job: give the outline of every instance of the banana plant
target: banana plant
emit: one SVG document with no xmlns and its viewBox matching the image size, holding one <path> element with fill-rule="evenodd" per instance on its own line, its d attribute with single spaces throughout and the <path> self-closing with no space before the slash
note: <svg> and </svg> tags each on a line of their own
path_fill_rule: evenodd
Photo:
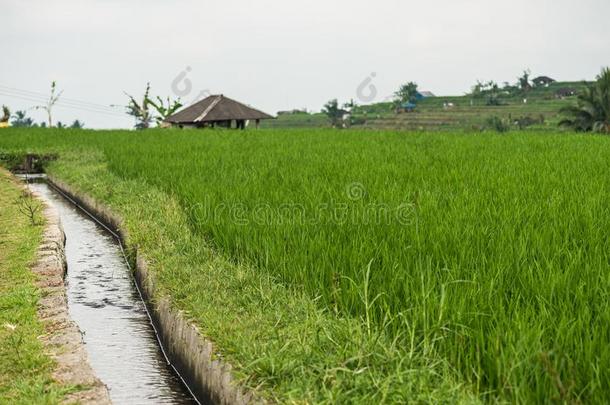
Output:
<svg viewBox="0 0 610 405">
<path fill-rule="evenodd" d="M 3 114 L 1 118 L 0 117 L 0 122 L 5 123 L 9 121 L 11 115 L 10 110 L 6 105 L 3 105 L 2 108 Z"/>
<path fill-rule="evenodd" d="M 171 101 L 168 96 L 165 103 L 161 97 L 157 96 L 156 98 L 156 102 L 150 99 L 147 100 L 147 103 L 154 107 L 158 115 L 155 118 L 158 126 L 162 126 L 163 122 L 170 116 L 183 106 L 179 99 Z"/>
<path fill-rule="evenodd" d="M 54 106 L 58 101 L 63 92 L 63 91 L 56 92 L 56 83 L 54 80 L 51 85 L 51 93 L 49 98 L 46 104 L 42 105 L 35 106 L 36 109 L 42 109 L 46 111 L 48 118 L 48 126 L 50 129 L 53 125 L 52 116 L 52 110 Z"/>
<path fill-rule="evenodd" d="M 147 87 L 141 102 L 140 103 L 132 96 L 125 92 L 125 94 L 129 99 L 126 109 L 127 114 L 132 116 L 136 119 L 135 129 L 146 129 L 150 127 L 150 124 L 153 119 L 152 115 L 149 108 L 149 101 L 150 83 L 147 83 Z"/>
</svg>

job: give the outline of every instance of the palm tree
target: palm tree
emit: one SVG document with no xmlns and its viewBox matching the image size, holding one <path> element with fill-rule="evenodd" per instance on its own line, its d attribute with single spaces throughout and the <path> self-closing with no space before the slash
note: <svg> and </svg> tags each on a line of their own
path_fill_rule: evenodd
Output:
<svg viewBox="0 0 610 405">
<path fill-rule="evenodd" d="M 558 125 L 580 132 L 586 132 L 591 131 L 605 133 L 610 133 L 610 68 L 604 68 L 601 73 L 597 77 L 597 81 L 586 88 L 578 97 L 577 105 L 562 108 L 560 112 L 570 117 L 561 121 Z"/>
<path fill-rule="evenodd" d="M 16 111 L 13 117 L 14 118 L 11 124 L 14 127 L 32 127 L 35 125 L 33 119 L 29 117 L 26 116 L 26 111 Z"/>
</svg>

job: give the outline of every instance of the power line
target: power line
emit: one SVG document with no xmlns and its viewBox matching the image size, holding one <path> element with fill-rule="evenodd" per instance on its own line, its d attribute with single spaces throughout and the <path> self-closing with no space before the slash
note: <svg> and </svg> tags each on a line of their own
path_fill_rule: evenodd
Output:
<svg viewBox="0 0 610 405">
<path fill-rule="evenodd" d="M 85 105 L 81 105 L 69 103 L 64 102 L 60 99 L 56 104 L 57 108 L 58 107 L 81 110 L 89 112 L 122 117 L 127 118 L 126 115 L 119 112 L 111 108 L 105 109 L 101 109 L 94 107 L 89 107 Z M 41 96 L 37 96 L 21 94 L 14 94 L 4 91 L 0 88 L 0 95 L 8 97 L 20 99 L 37 103 L 42 103 L 46 102 L 49 98 L 42 98 Z"/>
<path fill-rule="evenodd" d="M 70 104 L 105 110 L 112 110 L 111 106 L 86 101 L 68 98 L 62 96 L 59 100 L 65 103 Z M 11 87 L 3 85 L 0 85 L 0 90 L 34 97 L 41 97 L 48 100 L 49 95 L 45 93 L 38 92 Z"/>
<path fill-rule="evenodd" d="M 58 108 L 63 108 L 76 110 L 80 110 L 94 113 L 101 114 L 118 117 L 122 117 L 127 118 L 125 115 L 115 112 L 97 110 L 84 107 L 75 106 L 71 105 L 64 105 L 59 103 L 55 105 Z M 28 97 L 9 94 L 7 94 L 0 92 L 0 96 L 1 95 L 8 97 L 20 99 L 37 103 L 41 102 L 41 100 Z M 31 108 L 36 108 L 35 106 Z"/>
<path fill-rule="evenodd" d="M 118 112 L 112 108 L 106 107 L 102 108 L 93 106 L 87 104 L 83 104 L 64 100 L 61 97 L 56 104 L 61 105 L 68 107 L 80 108 L 84 109 L 93 110 L 97 112 L 103 112 L 115 114 Z M 48 97 L 40 96 L 33 94 L 29 94 L 24 92 L 20 92 L 5 90 L 0 87 L 0 92 L 6 96 L 27 99 L 30 101 L 46 104 L 48 101 Z"/>
</svg>

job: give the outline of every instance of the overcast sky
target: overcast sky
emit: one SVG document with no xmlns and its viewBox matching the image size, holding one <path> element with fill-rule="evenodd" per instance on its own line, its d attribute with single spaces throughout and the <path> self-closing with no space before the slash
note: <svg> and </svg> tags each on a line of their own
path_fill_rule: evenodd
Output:
<svg viewBox="0 0 610 405">
<path fill-rule="evenodd" d="M 0 104 L 8 104 L 13 110 L 30 108 L 39 103 L 37 93 L 47 93 L 53 79 L 63 91 L 64 106 L 56 108 L 55 118 L 68 123 L 79 117 L 91 128 L 131 127 L 132 120 L 110 105 L 127 103 L 123 91 L 140 96 L 149 80 L 154 95 L 180 95 L 187 104 L 206 92 L 222 93 L 273 114 L 282 109 L 305 108 L 317 111 L 331 97 L 344 101 L 352 98 L 361 103 L 384 100 L 403 82 L 416 81 L 422 89 L 441 95 L 462 95 L 478 79 L 514 82 L 522 70 L 529 67 L 534 75 L 547 75 L 559 80 L 592 79 L 604 65 L 610 65 L 610 1 L 606 0 L 404 0 L 346 1 L 314 0 L 297 2 L 274 0 L 233 0 L 213 1 L 191 0 L 2 0 L 0 7 Z M 44 119 L 43 111 L 29 110 L 38 122 Z"/>
</svg>

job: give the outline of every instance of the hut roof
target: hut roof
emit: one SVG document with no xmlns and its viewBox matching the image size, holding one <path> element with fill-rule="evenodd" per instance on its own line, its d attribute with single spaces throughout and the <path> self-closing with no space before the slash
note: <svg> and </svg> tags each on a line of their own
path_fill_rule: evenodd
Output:
<svg viewBox="0 0 610 405">
<path fill-rule="evenodd" d="M 541 76 L 534 78 L 532 81 L 536 84 L 546 84 L 555 82 L 555 80 L 547 76 Z"/>
<path fill-rule="evenodd" d="M 435 94 L 430 91 L 418 91 L 418 92 L 421 96 L 425 98 L 436 97 Z"/>
<path fill-rule="evenodd" d="M 272 119 L 274 117 L 270 115 L 229 98 L 222 95 L 212 95 L 181 110 L 167 118 L 165 121 L 171 123 L 199 123 L 216 121 L 239 120 Z"/>
</svg>

